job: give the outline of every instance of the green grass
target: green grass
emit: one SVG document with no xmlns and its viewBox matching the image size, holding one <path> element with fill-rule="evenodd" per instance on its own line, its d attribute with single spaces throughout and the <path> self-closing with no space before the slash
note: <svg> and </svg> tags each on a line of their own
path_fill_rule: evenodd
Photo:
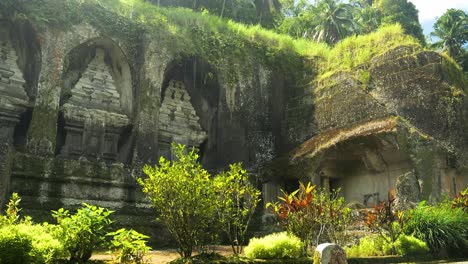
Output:
<svg viewBox="0 0 468 264">
<path fill-rule="evenodd" d="M 295 39 L 290 36 L 274 32 L 255 25 L 246 25 L 203 12 L 197 12 L 184 8 L 161 8 L 141 0 L 37 0 L 23 2 L 25 16 L 39 24 L 60 27 L 70 27 L 85 21 L 97 28 L 105 35 L 116 36 L 125 40 L 137 50 L 143 31 L 161 46 L 165 47 L 172 56 L 196 56 L 202 58 L 214 67 L 223 67 L 226 61 L 233 60 L 246 67 L 252 61 L 258 61 L 289 74 L 295 74 L 300 84 L 306 69 L 312 68 L 316 75 L 315 80 L 319 85 L 317 91 L 332 85 L 330 77 L 339 72 L 348 72 L 365 86 L 371 77 L 366 69 L 372 58 L 401 45 L 412 46 L 417 50 L 423 50 L 418 41 L 411 36 L 405 35 L 400 25 L 387 25 L 370 34 L 348 37 L 331 48 L 325 44 L 303 39 Z M 449 77 L 457 83 L 463 83 L 460 72 L 453 60 L 447 59 Z M 0 9 L 6 9 L 9 5 L 0 3 Z M 304 63 L 304 59 L 311 59 L 312 63 Z M 252 72 L 253 68 L 244 70 L 248 73 Z M 313 80 L 307 80 L 303 83 L 309 83 Z M 232 76 L 234 82 L 236 76 Z"/>
</svg>

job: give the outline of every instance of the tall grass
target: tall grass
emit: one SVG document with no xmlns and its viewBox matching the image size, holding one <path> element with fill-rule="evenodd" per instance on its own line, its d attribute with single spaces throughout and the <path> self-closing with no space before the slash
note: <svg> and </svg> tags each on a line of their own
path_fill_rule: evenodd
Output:
<svg viewBox="0 0 468 264">
<path fill-rule="evenodd" d="M 461 208 L 452 209 L 449 204 L 445 203 L 437 206 L 428 206 L 423 203 L 409 213 L 411 217 L 404 230 L 406 234 L 412 234 L 416 237 L 426 242 L 432 254 L 436 256 L 448 256 L 468 255 L 468 214 L 464 212 Z"/>
<path fill-rule="evenodd" d="M 398 24 L 382 26 L 376 31 L 367 35 L 351 36 L 336 44 L 329 52 L 327 58 L 322 65 L 321 75 L 319 79 L 327 78 L 335 72 L 344 71 L 350 71 L 358 67 L 367 65 L 373 57 L 380 55 L 393 48 L 403 45 L 420 47 L 420 45 L 416 39 L 410 36 L 404 34 L 402 27 Z"/>
</svg>

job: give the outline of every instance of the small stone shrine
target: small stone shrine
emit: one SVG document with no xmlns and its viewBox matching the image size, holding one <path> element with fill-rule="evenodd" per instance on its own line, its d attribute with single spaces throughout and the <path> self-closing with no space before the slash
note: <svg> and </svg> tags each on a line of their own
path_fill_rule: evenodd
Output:
<svg viewBox="0 0 468 264">
<path fill-rule="evenodd" d="M 89 64 L 76 85 L 71 91 L 71 97 L 62 107 L 65 123 L 65 128 L 66 133 L 65 144 L 61 152 L 61 156 L 74 158 L 79 157 L 95 158 L 107 160 L 115 160 L 118 152 L 118 142 L 121 131 L 129 123 L 129 119 L 122 111 L 120 104 L 120 95 L 114 83 L 114 81 L 104 60 L 104 51 L 101 49 L 96 49 L 96 54 L 93 60 Z"/>
<path fill-rule="evenodd" d="M 28 105 L 29 99 L 24 89 L 25 81 L 21 72 L 17 64 L 17 55 L 12 45 L 8 28 L 0 27 L 0 140 L 4 143 L 13 143 L 13 135 L 15 126 L 19 122 L 21 114 L 24 113 Z"/>
<path fill-rule="evenodd" d="M 207 138 L 207 134 L 200 126 L 198 117 L 195 110 L 190 101 L 191 97 L 186 90 L 183 82 L 179 81 L 171 80 L 165 92 L 160 110 L 159 126 L 160 132 L 159 136 L 160 152 L 160 156 L 171 158 L 170 142 L 175 142 L 184 144 L 188 146 L 193 146 L 197 147 Z"/>
</svg>

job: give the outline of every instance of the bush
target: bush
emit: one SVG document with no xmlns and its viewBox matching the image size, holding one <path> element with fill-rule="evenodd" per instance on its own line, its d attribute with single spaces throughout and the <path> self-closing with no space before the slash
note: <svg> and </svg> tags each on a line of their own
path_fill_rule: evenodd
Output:
<svg viewBox="0 0 468 264">
<path fill-rule="evenodd" d="M 466 254 L 466 248 L 468 248 L 468 214 L 464 212 L 462 208 L 451 208 L 450 204 L 446 203 L 436 206 L 427 206 L 423 201 L 418 207 L 410 211 L 410 219 L 404 229 L 405 234 L 411 234 L 425 242 L 429 248 L 431 253 L 435 256 L 447 257 L 447 255 L 456 256 L 460 254 Z"/>
<path fill-rule="evenodd" d="M 19 220 L 19 213 L 21 210 L 19 207 L 19 203 L 21 202 L 21 198 L 19 197 L 18 193 L 13 193 L 10 199 L 6 209 L 5 211 L 5 215 L 0 215 L 0 227 L 4 225 L 11 225 L 17 223 Z"/>
<path fill-rule="evenodd" d="M 403 256 L 420 256 L 429 252 L 429 249 L 426 244 L 422 241 L 412 236 L 400 235 L 396 242 L 392 245 L 389 238 L 386 238 L 380 235 L 376 236 L 368 236 L 360 239 L 359 244 L 345 249 L 348 257 L 362 257 L 379 256 L 392 255 L 393 249 L 394 248 L 397 254 Z"/>
<path fill-rule="evenodd" d="M 135 263 L 139 264 L 143 262 L 145 254 L 149 251 L 150 247 L 146 245 L 147 240 L 149 237 L 139 233 L 134 230 L 119 229 L 118 231 L 106 234 L 109 236 L 113 236 L 110 247 L 114 252 L 118 259 L 119 263 Z"/>
<path fill-rule="evenodd" d="M 230 165 L 230 170 L 226 172 L 216 175 L 214 182 L 218 198 L 217 216 L 222 230 L 227 236 L 232 247 L 233 251 L 236 255 L 241 253 L 244 245 L 246 232 L 250 221 L 255 211 L 257 205 L 260 200 L 259 197 L 261 193 L 250 183 L 246 171 L 242 167 L 240 163 Z"/>
<path fill-rule="evenodd" d="M 0 263 L 5 264 L 11 263 L 20 264 L 18 263 L 44 264 L 57 263 L 58 260 L 64 256 L 64 249 L 62 244 L 50 234 L 49 235 L 47 226 L 24 224 L 20 224 L 16 225 L 11 225 L 0 228 Z"/>
<path fill-rule="evenodd" d="M 384 238 L 380 236 L 367 236 L 359 240 L 359 244 L 353 246 L 345 249 L 348 257 L 359 257 L 378 256 L 382 256 L 390 254 L 389 247 L 385 246 L 386 242 Z"/>
<path fill-rule="evenodd" d="M 246 257 L 251 258 L 268 259 L 291 258 L 296 258 L 300 257 L 302 252 L 303 244 L 300 239 L 293 235 L 288 234 L 285 232 L 272 234 L 261 238 L 252 238 L 249 243 L 249 244 L 245 249 L 245 253 Z"/>
<path fill-rule="evenodd" d="M 394 203 L 395 199 L 389 199 L 389 202 L 383 202 L 378 205 L 374 207 L 372 211 L 368 213 L 366 221 L 366 225 L 372 230 L 378 232 L 382 238 L 386 240 L 386 244 L 391 246 L 391 255 L 398 253 L 395 247 L 395 243 L 403 233 L 402 229 L 408 220 L 403 211 L 394 210 Z"/>
<path fill-rule="evenodd" d="M 304 245 L 302 255 L 306 255 L 308 246 L 311 240 L 315 240 L 316 245 L 323 241 L 333 242 L 338 244 L 343 242 L 345 235 L 345 229 L 349 221 L 350 209 L 345 206 L 343 197 L 338 197 L 339 189 L 331 193 L 324 191 L 316 191 L 316 186 L 310 184 L 310 182 L 306 185 L 299 181 L 300 188 L 290 194 L 284 191 L 282 196 L 278 197 L 280 202 L 266 204 L 267 208 L 270 208 L 279 224 L 285 228 L 288 232 L 293 234 L 300 238 Z"/>
<path fill-rule="evenodd" d="M 425 254 L 429 253 L 429 249 L 425 242 L 413 236 L 401 235 L 395 243 L 395 247 L 397 252 L 397 254 L 404 256 L 421 256 Z"/>
<path fill-rule="evenodd" d="M 69 255 L 71 262 L 86 262 L 91 256 L 93 251 L 103 245 L 105 241 L 105 236 L 110 226 L 111 222 L 109 217 L 112 212 L 104 208 L 102 208 L 83 203 L 83 207 L 77 210 L 76 214 L 72 215 L 68 211 L 61 208 L 57 211 L 53 211 L 53 217 L 57 219 L 59 226 L 54 229 L 54 234 L 63 244 Z"/>
<path fill-rule="evenodd" d="M 158 214 L 160 218 L 176 241 L 178 245 L 179 254 L 183 257 L 190 257 L 195 246 L 203 246 L 214 230 L 213 225 L 217 220 L 215 216 L 215 212 L 217 204 L 217 198 L 213 182 L 210 178 L 210 174 L 197 162 L 198 156 L 194 148 L 186 153 L 185 146 L 172 144 L 172 150 L 176 157 L 173 161 L 169 161 L 161 157 L 158 166 L 153 167 L 145 166 L 144 171 L 149 177 L 145 179 L 137 179 L 143 188 L 143 192 L 147 194 Z"/>
</svg>

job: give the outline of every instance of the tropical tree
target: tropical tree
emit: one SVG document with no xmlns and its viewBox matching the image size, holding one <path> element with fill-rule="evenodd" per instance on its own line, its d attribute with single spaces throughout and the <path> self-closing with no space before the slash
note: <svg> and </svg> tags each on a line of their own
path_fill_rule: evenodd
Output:
<svg viewBox="0 0 468 264">
<path fill-rule="evenodd" d="M 320 0 L 316 6 L 316 17 L 317 25 L 312 29 L 313 39 L 319 42 L 325 42 L 329 44 L 333 44 L 354 32 L 355 32 L 356 26 L 352 14 L 352 6 L 349 4 L 342 3 L 336 0 Z"/>
<path fill-rule="evenodd" d="M 462 10 L 456 9 L 449 9 L 438 19 L 434 25 L 434 31 L 430 34 L 440 39 L 432 44 L 435 48 L 440 48 L 444 51 L 447 52 L 449 56 L 456 58 L 464 53 L 463 47 L 468 41 L 468 17 L 466 13 Z"/>
<path fill-rule="evenodd" d="M 165 225 L 170 233 L 177 242 L 179 254 L 183 257 L 190 257 L 195 247 L 204 246 L 213 230 L 213 225 L 216 221 L 215 215 L 217 196 L 214 190 L 210 175 L 197 161 L 199 157 L 195 149 L 190 150 L 186 150 L 185 146 L 173 144 L 172 149 L 176 159 L 172 161 L 167 160 L 161 157 L 158 166 L 145 166 L 144 171 L 147 176 L 146 178 L 139 178 L 138 181 L 143 188 L 143 192 L 147 194 L 153 206 L 159 214 L 159 218 Z"/>
<path fill-rule="evenodd" d="M 353 17 L 358 30 L 359 34 L 367 34 L 374 31 L 380 27 L 382 20 L 382 15 L 380 11 L 376 8 L 372 6 L 373 0 L 353 0 L 349 2 L 353 7 Z"/>
<path fill-rule="evenodd" d="M 413 36 L 420 41 L 421 44 L 425 45 L 425 40 L 422 28 L 419 22 L 418 15 L 418 11 L 414 5 L 407 0 L 375 0 L 372 5 L 379 11 L 382 17 L 382 24 L 393 24 L 397 23 L 401 24 L 402 28 L 404 29 L 405 33 Z"/>
</svg>

